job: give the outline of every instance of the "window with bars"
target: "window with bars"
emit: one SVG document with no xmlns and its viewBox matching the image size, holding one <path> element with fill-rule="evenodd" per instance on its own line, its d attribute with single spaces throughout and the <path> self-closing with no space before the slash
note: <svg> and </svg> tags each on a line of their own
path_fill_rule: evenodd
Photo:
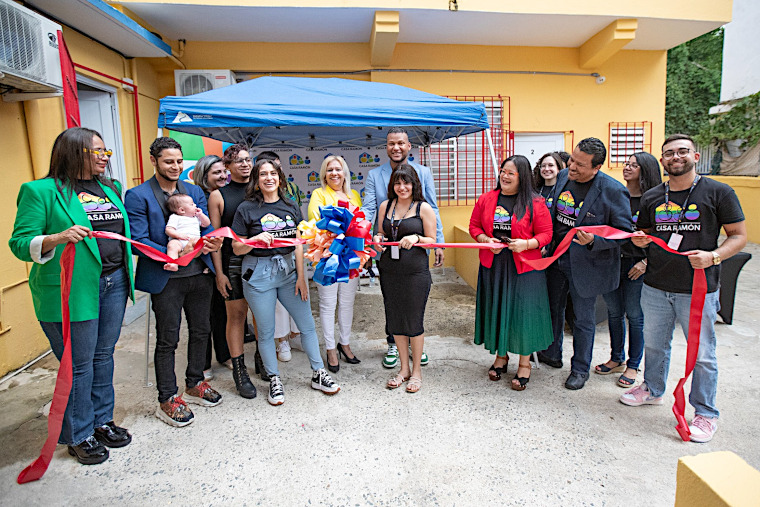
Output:
<svg viewBox="0 0 760 507">
<path fill-rule="evenodd" d="M 428 150 L 423 150 L 423 163 L 431 169 L 434 178 L 439 206 L 473 205 L 482 193 L 494 188 L 496 184 L 495 169 L 492 162 L 486 130 L 431 145 Z M 511 143 L 509 134 L 509 98 L 500 96 L 478 97 L 466 97 L 452 96 L 453 99 L 481 102 L 485 104 L 488 116 L 494 152 L 497 164 L 511 152 Z"/>
<path fill-rule="evenodd" d="M 652 126 L 651 122 L 610 122 L 609 127 L 608 154 L 608 166 L 610 167 L 623 165 L 633 153 L 641 151 L 651 152 L 651 138 Z"/>
</svg>

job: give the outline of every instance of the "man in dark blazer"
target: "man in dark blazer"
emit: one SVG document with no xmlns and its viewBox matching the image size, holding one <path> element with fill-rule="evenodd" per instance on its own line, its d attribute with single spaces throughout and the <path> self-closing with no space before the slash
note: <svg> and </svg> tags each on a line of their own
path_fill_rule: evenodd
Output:
<svg viewBox="0 0 760 507">
<path fill-rule="evenodd" d="M 546 270 L 554 341 L 550 347 L 538 354 L 540 361 L 557 368 L 562 367 L 562 348 L 565 310 L 568 292 L 572 299 L 575 318 L 573 329 L 573 342 L 574 354 L 571 361 L 571 372 L 564 386 L 572 390 L 581 389 L 588 378 L 592 356 L 595 328 L 595 304 L 597 296 L 615 289 L 619 285 L 620 255 L 619 241 L 609 240 L 578 230 L 570 249 Z M 568 164 L 568 168 L 560 172 L 552 195 L 555 203 L 552 209 L 554 236 L 550 252 L 551 254 L 570 229 L 576 226 L 604 225 L 627 231 L 632 231 L 629 193 L 622 184 L 600 171 L 606 157 L 606 148 L 600 139 L 588 138 L 581 141 L 574 150 Z"/>
<path fill-rule="evenodd" d="M 156 345 L 154 359 L 159 406 L 156 412 L 158 418 L 173 426 L 184 426 L 191 423 L 194 417 L 186 402 L 207 406 L 214 406 L 221 402 L 221 396 L 204 381 L 203 372 L 206 348 L 210 332 L 210 304 L 214 279 L 212 262 L 208 253 L 220 247 L 223 238 L 204 239 L 203 254 L 175 272 L 165 270 L 163 262 L 152 260 L 140 252 L 135 279 L 135 288 L 152 294 L 152 306 L 156 320 Z M 171 213 L 166 206 L 166 199 L 173 194 L 189 194 L 204 214 L 208 215 L 207 204 L 203 191 L 199 187 L 178 181 L 184 165 L 180 143 L 170 138 L 163 137 L 155 139 L 150 148 L 150 158 L 155 170 L 155 177 L 126 192 L 125 205 L 129 219 L 132 238 L 165 253 L 169 239 L 165 232 L 166 224 Z M 188 345 L 185 398 L 179 395 L 174 368 L 183 307 L 187 318 L 189 339 Z M 207 234 L 213 227 L 202 228 L 202 234 Z"/>
</svg>

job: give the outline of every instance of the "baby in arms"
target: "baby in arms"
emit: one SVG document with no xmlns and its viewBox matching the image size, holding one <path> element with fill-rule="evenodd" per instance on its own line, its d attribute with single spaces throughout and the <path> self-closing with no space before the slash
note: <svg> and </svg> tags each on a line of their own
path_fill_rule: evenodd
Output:
<svg viewBox="0 0 760 507">
<path fill-rule="evenodd" d="M 170 239 L 167 245 L 167 256 L 177 259 L 186 246 L 190 241 L 194 245 L 201 235 L 201 227 L 206 227 L 210 224 L 210 220 L 194 202 L 191 196 L 186 194 L 173 194 L 167 200 L 166 205 L 172 213 L 166 225 L 165 232 Z M 175 263 L 165 263 L 164 270 L 177 271 L 179 266 Z"/>
</svg>

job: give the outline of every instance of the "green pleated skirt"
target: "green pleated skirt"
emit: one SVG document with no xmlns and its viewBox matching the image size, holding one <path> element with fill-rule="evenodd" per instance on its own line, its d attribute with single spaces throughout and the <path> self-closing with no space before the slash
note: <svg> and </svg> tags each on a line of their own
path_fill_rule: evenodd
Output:
<svg viewBox="0 0 760 507">
<path fill-rule="evenodd" d="M 478 276 L 475 331 L 474 344 L 481 344 L 494 355 L 505 356 L 507 352 L 523 355 L 546 349 L 552 342 L 552 330 L 545 273 L 541 271 L 530 271 L 518 275 L 511 251 L 505 249 L 495 256 L 491 269 L 480 265 Z"/>
</svg>

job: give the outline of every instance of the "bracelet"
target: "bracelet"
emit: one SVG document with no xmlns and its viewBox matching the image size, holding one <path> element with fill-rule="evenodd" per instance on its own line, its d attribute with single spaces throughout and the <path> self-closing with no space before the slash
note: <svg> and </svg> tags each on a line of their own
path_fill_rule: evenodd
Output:
<svg viewBox="0 0 760 507">
<path fill-rule="evenodd" d="M 644 264 L 645 267 L 648 266 L 647 259 L 645 258 L 644 260 L 643 258 L 641 262 Z"/>
</svg>

